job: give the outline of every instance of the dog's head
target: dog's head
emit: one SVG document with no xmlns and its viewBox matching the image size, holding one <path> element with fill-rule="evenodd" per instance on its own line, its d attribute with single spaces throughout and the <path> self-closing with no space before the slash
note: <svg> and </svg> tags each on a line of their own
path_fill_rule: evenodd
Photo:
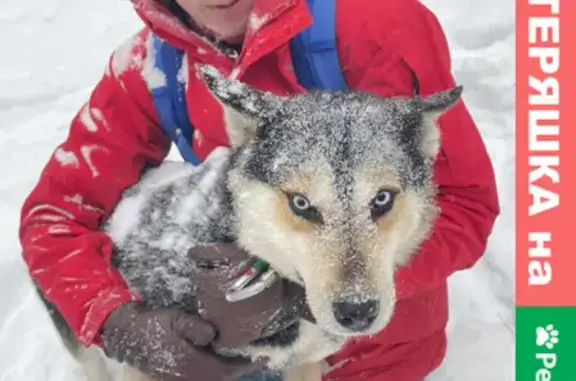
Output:
<svg viewBox="0 0 576 381">
<path fill-rule="evenodd" d="M 266 260 L 283 276 L 304 284 L 310 306 L 320 326 L 333 333 L 343 335 L 369 334 L 381 330 L 391 317 L 395 302 L 394 270 L 408 260 L 428 234 L 436 211 L 433 200 L 435 188 L 432 182 L 433 162 L 439 148 L 440 136 L 434 121 L 460 98 L 462 88 L 458 87 L 423 98 L 381 98 L 363 93 L 345 92 L 338 93 L 316 92 L 286 97 L 258 91 L 239 82 L 222 77 L 213 68 L 203 67 L 200 71 L 209 89 L 223 105 L 231 146 L 237 151 L 227 180 L 234 202 L 239 243 L 251 253 Z"/>
</svg>

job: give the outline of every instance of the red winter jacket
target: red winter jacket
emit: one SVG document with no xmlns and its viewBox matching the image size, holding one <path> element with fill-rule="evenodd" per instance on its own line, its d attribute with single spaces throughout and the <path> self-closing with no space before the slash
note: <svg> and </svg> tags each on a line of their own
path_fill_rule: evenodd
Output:
<svg viewBox="0 0 576 381">
<path fill-rule="evenodd" d="M 190 115 L 197 129 L 192 146 L 202 159 L 217 146 L 226 145 L 221 108 L 194 74 L 192 64 L 200 62 L 211 64 L 257 88 L 280 94 L 303 92 L 292 71 L 288 41 L 311 23 L 305 0 L 256 0 L 242 52 L 236 57 L 226 55 L 187 29 L 152 0 L 132 0 L 146 27 L 112 54 L 108 68 L 85 105 L 74 119 L 67 139 L 57 148 L 44 169 L 38 183 L 23 205 L 20 234 L 24 258 L 34 279 L 59 310 L 84 344 L 99 343 L 99 331 L 108 314 L 121 303 L 139 298 L 130 292 L 119 274 L 109 263 L 112 246 L 110 238 L 97 229 L 118 201 L 122 190 L 137 182 L 144 165 L 158 165 L 168 153 L 170 143 L 159 126 L 146 81 L 156 81 L 149 53 L 151 30 L 187 53 L 187 90 Z M 438 203 L 442 210 L 433 233 L 413 262 L 398 273 L 397 281 L 399 297 L 394 318 L 384 332 L 371 338 L 353 342 L 339 354 L 330 359 L 331 369 L 326 378 L 333 380 L 356 380 L 359 372 L 368 381 L 419 381 L 442 362 L 447 341 L 444 332 L 448 316 L 446 279 L 456 271 L 471 267 L 482 255 L 499 209 L 493 169 L 477 128 L 463 103 L 459 104 L 441 118 L 442 148 L 437 161 L 435 178 L 439 185 Z M 338 49 L 346 81 L 351 88 L 381 95 L 410 95 L 413 91 L 413 74 L 418 80 L 421 93 L 428 94 L 454 86 L 447 41 L 435 16 L 417 0 L 338 0 L 336 17 Z"/>
</svg>

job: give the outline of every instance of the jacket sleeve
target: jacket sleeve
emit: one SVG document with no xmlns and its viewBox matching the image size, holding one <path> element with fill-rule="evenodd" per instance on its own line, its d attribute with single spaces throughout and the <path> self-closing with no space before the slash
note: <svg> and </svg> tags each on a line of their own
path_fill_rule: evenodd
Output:
<svg viewBox="0 0 576 381">
<path fill-rule="evenodd" d="M 496 218 L 500 211 L 493 167 L 480 134 L 464 102 L 460 101 L 440 118 L 438 123 L 441 133 L 441 149 L 435 164 L 435 180 L 440 188 L 436 200 L 442 214 L 436 219 L 432 233 L 409 264 L 398 270 L 396 279 L 398 298 L 404 298 L 436 288 L 454 272 L 472 267 L 483 255 Z M 368 66 L 364 65 L 361 76 L 356 79 L 358 89 L 386 96 L 395 95 L 411 96 L 416 78 L 420 94 L 426 95 L 455 86 L 455 81 L 451 73 L 451 59 L 446 38 L 435 16 L 418 1 L 408 0 L 397 6 L 393 23 L 396 27 L 394 32 L 380 33 L 378 46 Z"/>
<path fill-rule="evenodd" d="M 89 99 L 72 121 L 68 135 L 51 156 L 34 188 L 25 200 L 21 212 L 20 238 L 23 257 L 28 266 L 31 277 L 50 302 L 54 304 L 83 344 L 100 343 L 99 331 L 109 313 L 121 303 L 139 298 L 132 294 L 119 274 L 110 264 L 112 246 L 111 239 L 98 229 L 102 222 L 110 214 L 125 188 L 137 182 L 144 167 L 158 165 L 168 153 L 170 142 L 158 126 L 151 97 L 141 74 L 142 66 L 145 61 L 145 45 L 142 33 L 133 38 L 112 55 L 106 72 L 93 91 Z"/>
</svg>

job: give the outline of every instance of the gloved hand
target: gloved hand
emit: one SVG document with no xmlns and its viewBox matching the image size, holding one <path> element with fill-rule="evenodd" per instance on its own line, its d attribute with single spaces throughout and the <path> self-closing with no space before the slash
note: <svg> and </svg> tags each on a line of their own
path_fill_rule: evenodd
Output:
<svg viewBox="0 0 576 381">
<path fill-rule="evenodd" d="M 231 359 L 218 356 L 205 347 L 216 336 L 216 331 L 210 324 L 203 321 L 200 317 L 183 313 L 172 309 L 153 309 L 142 303 L 125 303 L 112 312 L 105 324 L 102 336 L 104 353 L 108 356 L 120 362 L 124 362 L 150 376 L 156 381 L 232 381 L 265 365 L 264 361 L 253 363 L 243 359 Z"/>
<path fill-rule="evenodd" d="M 217 347 L 230 348 L 241 347 L 253 341 L 273 334 L 287 327 L 301 318 L 315 322 L 306 300 L 304 287 L 287 280 L 279 278 L 269 287 L 260 293 L 247 299 L 233 302 L 226 301 L 226 290 L 236 280 L 238 275 L 251 267 L 256 260 L 233 244 L 217 244 L 208 246 L 192 248 L 188 255 L 195 265 L 194 279 L 196 284 L 196 297 L 200 306 L 199 313 L 204 320 L 213 323 L 217 329 L 218 335 L 213 344 Z"/>
<path fill-rule="evenodd" d="M 266 359 L 253 363 L 244 359 L 232 359 L 219 356 L 211 350 L 208 344 L 230 348 L 242 346 L 275 332 L 289 325 L 301 316 L 312 319 L 306 304 L 302 287 L 283 280 L 278 280 L 262 293 L 249 299 L 231 303 L 224 298 L 226 287 L 240 272 L 252 264 L 248 255 L 233 244 L 218 244 L 191 249 L 188 257 L 195 263 L 196 271 L 192 276 L 197 287 L 197 296 L 202 317 L 168 309 L 153 309 L 142 303 L 125 303 L 112 312 L 105 324 L 102 335 L 104 351 L 108 357 L 125 362 L 160 381 L 231 381 L 265 366 Z"/>
</svg>

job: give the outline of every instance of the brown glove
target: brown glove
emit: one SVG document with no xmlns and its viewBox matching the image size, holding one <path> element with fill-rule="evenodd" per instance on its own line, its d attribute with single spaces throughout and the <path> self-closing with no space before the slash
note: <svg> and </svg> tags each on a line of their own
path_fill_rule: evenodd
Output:
<svg viewBox="0 0 576 381">
<path fill-rule="evenodd" d="M 291 324 L 300 316 L 312 318 L 305 301 L 303 288 L 283 280 L 277 281 L 262 293 L 247 300 L 231 303 L 225 299 L 226 285 L 241 271 L 252 264 L 250 257 L 233 244 L 219 244 L 191 249 L 188 256 L 196 264 L 196 272 L 191 274 L 197 287 L 197 298 L 201 306 L 200 313 L 210 324 L 197 315 L 191 315 L 172 309 L 153 309 L 142 303 L 125 303 L 115 310 L 106 321 L 102 335 L 104 352 L 109 357 L 121 362 L 125 362 L 160 381 L 232 381 L 244 375 L 265 367 L 265 360 L 253 363 L 244 359 L 232 359 L 221 357 L 214 353 L 208 344 L 229 348 L 242 346 L 275 332 Z"/>
<path fill-rule="evenodd" d="M 200 306 L 199 313 L 204 320 L 213 323 L 219 332 L 214 344 L 216 347 L 233 348 L 243 346 L 257 339 L 271 335 L 291 325 L 301 318 L 313 321 L 312 315 L 306 302 L 305 289 L 299 285 L 284 279 L 278 279 L 271 286 L 260 293 L 248 299 L 232 302 L 228 302 L 225 295 L 228 287 L 232 284 L 239 274 L 250 267 L 256 260 L 233 244 L 216 244 L 191 249 L 188 254 L 190 259 L 195 263 L 196 298 Z"/>
<path fill-rule="evenodd" d="M 171 309 L 153 309 L 141 303 L 127 303 L 122 305 L 111 314 L 106 323 L 102 335 L 104 352 L 109 357 L 128 364 L 151 376 L 157 381 L 232 381 L 265 365 L 264 361 L 253 363 L 243 359 L 232 359 L 220 357 L 205 347 L 215 337 L 216 331 L 210 324 L 203 321 L 197 316 L 190 315 Z"/>
</svg>

